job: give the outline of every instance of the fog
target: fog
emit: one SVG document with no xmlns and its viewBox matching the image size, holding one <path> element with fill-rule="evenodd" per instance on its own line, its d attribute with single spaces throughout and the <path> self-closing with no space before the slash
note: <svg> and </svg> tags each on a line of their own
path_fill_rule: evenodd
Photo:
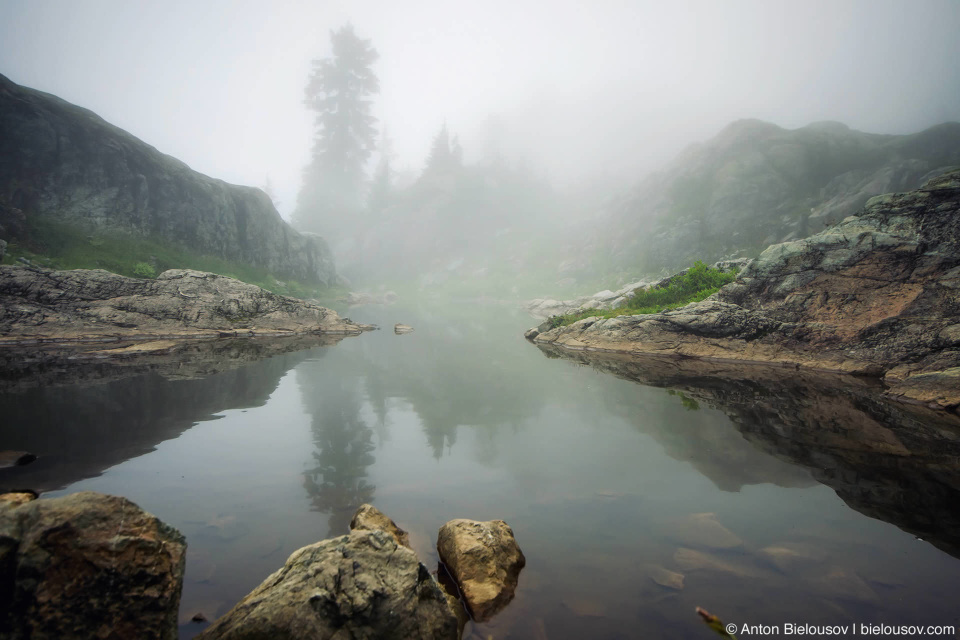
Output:
<svg viewBox="0 0 960 640">
<path fill-rule="evenodd" d="M 235 183 L 262 186 L 270 180 L 280 212 L 290 219 L 310 153 L 314 119 L 302 103 L 311 60 L 330 56 L 330 32 L 348 23 L 380 53 L 374 68 L 381 85 L 372 110 L 394 139 L 395 169 L 413 175 L 421 171 L 433 137 L 444 123 L 460 140 L 467 163 L 495 153 L 518 163 L 564 192 L 588 189 L 613 193 L 658 168 L 691 143 L 708 139 L 734 119 L 759 118 L 791 129 L 819 120 L 836 120 L 863 131 L 905 134 L 960 117 L 960 3 L 950 0 L 915 2 L 860 1 L 594 2 L 347 2 L 226 0 L 143 2 L 104 0 L 5 0 L 0 6 L 0 72 L 18 83 L 43 90 L 85 107 L 199 171 Z"/>
<path fill-rule="evenodd" d="M 382 84 L 374 113 L 390 128 L 400 166 L 420 169 L 431 139 L 444 121 L 460 135 L 468 158 L 480 151 L 488 115 L 500 120 L 505 152 L 523 155 L 559 182 L 585 182 L 602 175 L 629 178 L 659 165 L 689 143 L 709 137 L 731 120 L 753 116 L 792 128 L 819 120 L 838 120 L 865 131 L 903 133 L 960 117 L 960 6 L 954 0 L 911 2 L 545 2 L 448 3 L 444 2 L 266 2 L 223 0 L 130 3 L 99 0 L 6 0 L 0 7 L 0 72 L 21 84 L 44 90 L 86 107 L 200 171 L 236 183 L 261 185 L 269 175 L 285 215 L 291 211 L 310 147 L 312 118 L 301 103 L 310 60 L 329 55 L 328 31 L 348 22 L 381 53 L 375 68 Z"/>
</svg>

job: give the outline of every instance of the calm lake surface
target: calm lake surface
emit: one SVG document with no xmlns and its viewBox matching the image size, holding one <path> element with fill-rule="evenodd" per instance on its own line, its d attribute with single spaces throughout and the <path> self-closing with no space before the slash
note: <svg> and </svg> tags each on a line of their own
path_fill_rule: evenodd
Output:
<svg viewBox="0 0 960 640">
<path fill-rule="evenodd" d="M 355 507 L 369 501 L 406 528 L 423 563 L 436 568 L 436 530 L 450 518 L 506 519 L 527 558 L 515 600 L 491 622 L 467 627 L 465 638 L 711 638 L 693 611 L 699 605 L 732 624 L 960 625 L 959 431 L 953 418 L 907 411 L 871 399 L 870 383 L 801 379 L 797 374 L 689 369 L 670 361 L 638 366 L 623 361 L 559 358 L 524 341 L 522 331 L 536 322 L 509 305 L 445 304 L 418 307 L 363 307 L 350 310 L 349 317 L 385 328 L 332 345 L 292 351 L 209 373 L 168 369 L 102 381 L 41 385 L 0 394 L 0 449 L 27 449 L 42 457 L 27 467 L 0 470 L 0 487 L 57 488 L 46 497 L 87 490 L 124 495 L 185 534 L 189 547 L 181 607 L 182 637 L 190 637 L 204 627 L 188 621 L 198 611 L 212 619 L 224 613 L 303 545 L 346 532 Z M 655 583 L 664 569 L 684 575 L 680 591 Z M 415 326 L 412 335 L 393 335 L 397 321 Z"/>
</svg>

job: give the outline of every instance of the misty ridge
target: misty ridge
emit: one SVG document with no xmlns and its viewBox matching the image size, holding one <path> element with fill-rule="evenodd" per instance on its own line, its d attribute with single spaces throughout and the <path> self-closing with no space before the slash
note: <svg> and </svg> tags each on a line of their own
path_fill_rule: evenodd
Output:
<svg viewBox="0 0 960 640">
<path fill-rule="evenodd" d="M 614 188 L 602 199 L 587 192 L 558 189 L 525 159 L 510 161 L 504 154 L 503 130 L 492 116 L 486 120 L 480 152 L 468 163 L 458 137 L 444 122 L 433 137 L 422 171 L 396 171 L 397 159 L 387 127 L 379 129 L 371 108 L 381 88 L 374 69 L 379 56 L 371 41 L 358 36 L 350 23 L 331 33 L 331 56 L 313 61 L 304 104 L 315 114 L 315 141 L 292 218 L 296 227 L 325 236 L 332 244 L 341 271 L 362 284 L 402 280 L 427 293 L 502 295 L 529 294 L 535 286 L 572 291 L 600 281 L 620 285 L 642 276 L 682 269 L 694 262 L 754 257 L 769 244 L 805 237 L 856 212 L 872 195 L 913 189 L 960 164 L 960 123 L 943 123 L 909 136 L 862 133 L 838 122 L 818 122 L 791 131 L 762 120 L 737 120 L 707 142 L 691 145 L 673 161 L 632 188 Z"/>
<path fill-rule="evenodd" d="M 768 245 L 813 234 L 855 212 L 874 194 L 915 189 L 926 180 L 959 164 L 960 74 L 950 62 L 960 51 L 952 36 L 960 21 L 953 3 L 932 4 L 922 10 L 860 2 L 792 7 L 777 3 L 694 4 L 677 7 L 604 3 L 591 8 L 563 2 L 549 10 L 501 3 L 457 11 L 425 2 L 401 9 L 376 3 L 318 9 L 294 2 L 269 9 L 215 2 L 202 9 L 174 3 L 168 10 L 53 5 L 46 11 L 22 2 L 9 5 L 1 60 L 12 79 L 86 107 L 207 175 L 261 188 L 284 218 L 308 238 L 295 265 L 251 251 L 245 222 L 197 232 L 224 236 L 189 249 L 234 262 L 219 266 L 145 245 L 109 269 L 150 274 L 182 263 L 230 274 L 289 295 L 320 295 L 302 280 L 354 290 L 399 290 L 411 294 L 520 298 L 577 295 L 674 272 L 696 262 L 755 256 Z M 53 38 L 70 24 L 79 25 L 71 60 L 54 59 Z M 220 221 L 224 205 L 189 199 L 198 215 Z M 271 230 L 268 245 L 286 253 L 294 242 L 286 230 Z M 162 35 L 176 32 L 179 46 L 166 58 L 158 53 Z M 108 76 L 125 83 L 125 94 L 97 89 Z M 38 42 L 28 44 L 21 32 L 33 24 L 45 26 Z M 226 16 L 227 24 L 212 49 L 205 35 Z M 116 225 L 148 237 L 157 231 L 123 222 Z M 125 65 L 105 53 L 122 49 L 132 57 Z M 237 261 L 263 270 L 241 274 Z M 59 267 L 90 265 L 62 258 Z M 109 15 L 112 31 L 99 23 Z"/>
</svg>

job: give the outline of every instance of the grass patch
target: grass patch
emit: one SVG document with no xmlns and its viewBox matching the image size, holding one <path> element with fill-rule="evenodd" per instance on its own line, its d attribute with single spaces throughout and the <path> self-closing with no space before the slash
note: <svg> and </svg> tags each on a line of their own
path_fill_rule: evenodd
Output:
<svg viewBox="0 0 960 640">
<path fill-rule="evenodd" d="M 587 317 L 611 318 L 623 315 L 632 315 L 651 314 L 681 307 L 692 302 L 702 301 L 736 278 L 737 270 L 725 272 L 710 267 L 698 260 L 691 268 L 681 275 L 675 276 L 664 286 L 655 288 L 639 289 L 631 296 L 623 306 L 607 310 L 590 310 L 559 316 L 554 316 L 549 319 L 552 328 L 566 326 Z"/>
<path fill-rule="evenodd" d="M 275 293 L 300 298 L 315 298 L 329 303 L 345 295 L 346 289 L 278 279 L 265 270 L 251 265 L 212 256 L 194 254 L 164 242 L 113 230 L 96 229 L 43 217 L 32 216 L 27 219 L 29 241 L 10 241 L 3 260 L 3 264 L 14 264 L 21 256 L 40 266 L 53 269 L 102 269 L 129 277 L 150 278 L 168 269 L 194 269 L 231 277 L 263 288 Z"/>
</svg>

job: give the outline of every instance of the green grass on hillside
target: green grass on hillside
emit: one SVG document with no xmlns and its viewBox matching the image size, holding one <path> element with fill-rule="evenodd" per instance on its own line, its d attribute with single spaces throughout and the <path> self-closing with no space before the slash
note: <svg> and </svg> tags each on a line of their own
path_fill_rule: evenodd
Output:
<svg viewBox="0 0 960 640">
<path fill-rule="evenodd" d="M 584 318 L 591 317 L 611 318 L 623 315 L 633 315 L 650 314 L 681 307 L 689 303 L 703 300 L 719 290 L 723 286 L 735 280 L 737 271 L 724 272 L 710 267 L 698 260 L 686 273 L 675 278 L 665 287 L 636 290 L 623 306 L 608 310 L 591 310 L 559 316 L 550 317 L 550 321 L 553 328 L 565 326 Z"/>
<path fill-rule="evenodd" d="M 55 269 L 102 269 L 126 276 L 143 278 L 150 277 L 172 268 L 193 269 L 232 277 L 279 294 L 300 298 L 315 298 L 329 303 L 346 294 L 346 290 L 338 287 L 325 287 L 306 284 L 287 279 L 279 280 L 266 270 L 242 263 L 211 256 L 194 254 L 167 243 L 122 232 L 88 228 L 43 217 L 31 216 L 28 220 L 29 242 L 10 242 L 3 260 L 3 264 L 14 264 L 21 256 L 40 266 Z"/>
</svg>

